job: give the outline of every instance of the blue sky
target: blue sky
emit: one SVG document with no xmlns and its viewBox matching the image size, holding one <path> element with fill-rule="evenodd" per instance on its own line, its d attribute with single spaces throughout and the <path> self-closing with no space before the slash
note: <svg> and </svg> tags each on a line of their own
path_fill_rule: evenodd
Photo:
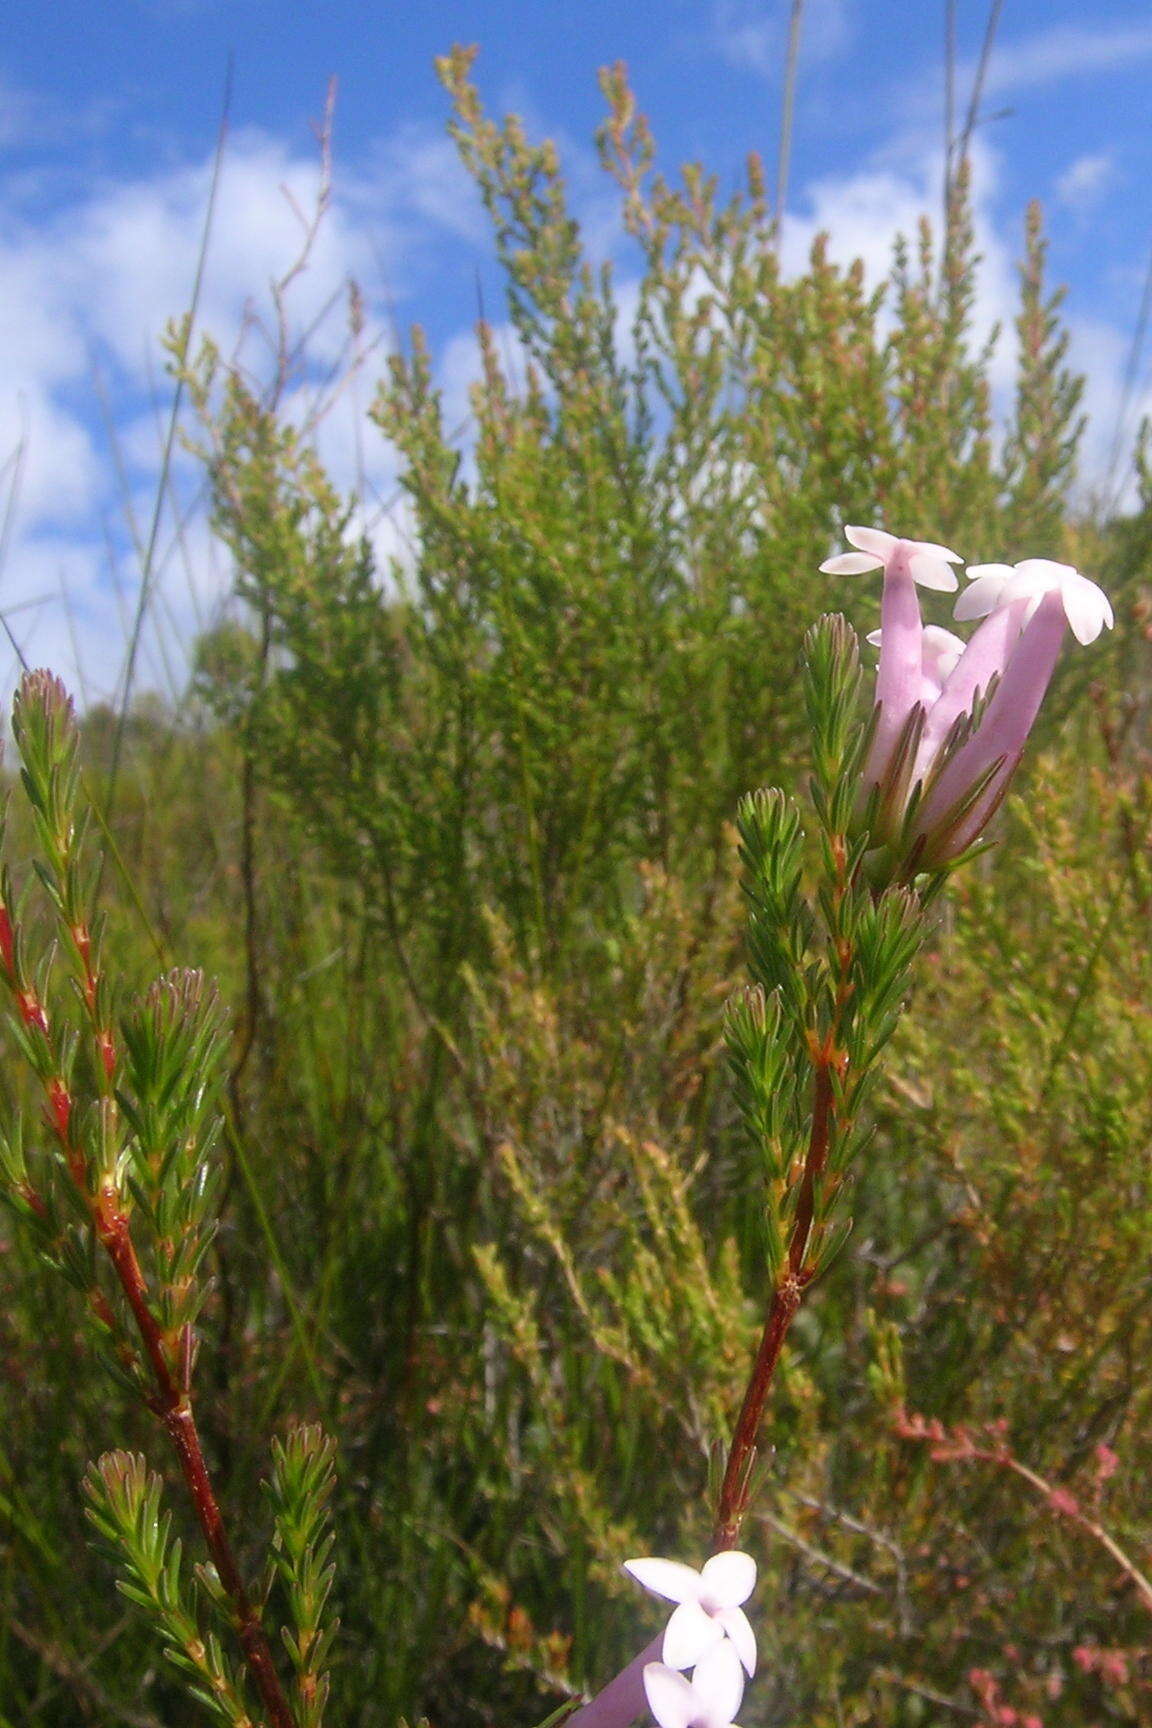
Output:
<svg viewBox="0 0 1152 1728">
<path fill-rule="evenodd" d="M 30 660 L 53 666 L 90 699 L 115 693 L 140 574 L 137 540 L 149 533 L 168 392 L 158 334 L 190 300 L 229 65 L 232 69 L 230 129 L 201 305 L 202 322 L 229 352 L 299 248 L 298 214 L 316 193 L 314 126 L 335 77 L 334 203 L 292 305 L 302 320 L 355 277 L 365 294 L 372 336 L 384 349 L 416 319 L 427 325 L 449 405 L 465 420 L 479 285 L 489 317 L 503 316 L 482 213 L 444 132 L 447 106 L 431 63 L 455 41 L 479 43 L 478 81 L 489 109 L 523 113 L 532 135 L 556 138 L 586 230 L 628 270 L 609 189 L 595 165 L 592 134 L 602 115 L 597 68 L 625 59 L 667 172 L 696 157 L 733 188 L 751 148 L 775 165 L 790 0 L 504 0 L 369 6 L 338 0 L 48 0 L 10 10 L 0 50 L 0 506 L 3 516 L 0 610 Z M 1147 94 L 1152 68 L 1152 7 L 1136 0 L 1065 0 L 1004 0 L 975 145 L 978 232 L 985 257 L 978 313 L 983 327 L 1011 317 L 1023 211 L 1032 196 L 1045 204 L 1054 278 L 1067 283 L 1074 360 L 1088 375 L 1092 422 L 1081 485 L 1087 495 L 1117 485 L 1108 461 L 1120 418 L 1129 429 L 1152 403 L 1152 368 L 1142 352 L 1131 389 L 1124 387 L 1152 246 L 1152 131 Z M 782 256 L 797 269 L 816 230 L 828 227 L 835 251 L 883 274 L 894 236 L 939 203 L 945 0 L 806 0 Z M 206 529 L 195 466 L 181 458 L 160 522 L 157 594 L 141 658 L 140 681 L 178 692 L 191 636 L 218 615 L 228 590 L 228 565 Z M 391 454 L 363 419 L 367 382 L 325 424 L 326 453 L 342 483 L 364 480 L 368 524 L 384 555 L 407 549 Z M 985 0 L 955 0 L 958 102 L 966 101 L 989 9 Z M 0 689 L 10 688 L 17 658 L 0 637 Z M 342 336 L 337 318 L 317 347 L 335 356 Z M 259 353 L 259 335 L 248 328 L 246 355 Z"/>
</svg>

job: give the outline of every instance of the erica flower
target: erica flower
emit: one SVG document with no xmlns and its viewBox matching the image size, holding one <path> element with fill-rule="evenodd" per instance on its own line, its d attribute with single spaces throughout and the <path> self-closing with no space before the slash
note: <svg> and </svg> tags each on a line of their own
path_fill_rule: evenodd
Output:
<svg viewBox="0 0 1152 1728">
<path fill-rule="evenodd" d="M 881 655 L 877 674 L 875 731 L 864 773 L 864 796 L 877 787 L 881 796 L 874 821 L 879 833 L 891 829 L 906 799 L 912 765 L 910 733 L 916 728 L 925 697 L 924 630 L 916 591 L 917 585 L 937 591 L 953 592 L 959 583 L 951 565 L 963 562 L 958 554 L 938 544 L 898 538 L 880 529 L 846 526 L 845 536 L 857 551 L 832 557 L 819 566 L 827 574 L 856 574 L 882 567 L 884 574 L 881 622 Z"/>
<path fill-rule="evenodd" d="M 756 1654 L 754 1633 L 740 1605 L 747 1600 L 755 1584 L 756 1564 L 749 1554 L 730 1549 L 712 1556 L 699 1571 L 681 1563 L 659 1558 L 642 1558 L 625 1562 L 625 1569 L 651 1592 L 677 1604 L 665 1632 L 662 1653 L 664 1663 L 675 1669 L 693 1668 L 711 1650 L 729 1639 L 740 1664 L 750 1677 L 755 1672 Z"/>
<path fill-rule="evenodd" d="M 957 618 L 984 618 L 943 687 L 939 700 L 928 713 L 915 766 L 926 787 L 915 825 L 924 868 L 946 863 L 975 842 L 1004 798 L 1053 674 L 1068 625 L 1079 642 L 1089 644 L 1114 623 L 1110 603 L 1101 589 L 1070 566 L 1043 559 L 1028 559 L 1014 566 L 971 566 L 972 582 L 956 603 Z M 967 739 L 938 767 L 935 758 L 960 715 L 969 711 L 977 693 L 987 691 L 994 676 L 1000 678 L 994 693 Z"/>
<path fill-rule="evenodd" d="M 1111 605 L 1100 587 L 1069 565 L 1033 557 L 1013 566 L 994 564 L 968 567 L 966 573 L 970 586 L 960 595 L 954 611 L 957 619 L 982 617 L 1001 607 L 1022 607 L 1022 628 L 1032 619 L 1047 594 L 1057 593 L 1067 621 L 1076 639 L 1084 646 L 1096 640 L 1104 627 L 1112 628 L 1114 621 Z"/>
<path fill-rule="evenodd" d="M 691 1681 L 673 1667 L 652 1662 L 644 1668 L 644 1689 L 650 1708 L 661 1728 L 735 1728 L 735 1715 L 741 1704 L 744 1686 L 743 1670 L 732 1644 L 725 1639 L 706 1653 L 695 1667 Z"/>
</svg>

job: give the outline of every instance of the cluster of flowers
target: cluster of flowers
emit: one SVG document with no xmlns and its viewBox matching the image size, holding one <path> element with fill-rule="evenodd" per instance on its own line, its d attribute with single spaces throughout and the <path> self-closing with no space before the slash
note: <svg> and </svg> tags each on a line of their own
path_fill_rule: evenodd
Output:
<svg viewBox="0 0 1152 1728">
<path fill-rule="evenodd" d="M 643 1558 L 625 1562 L 625 1569 L 650 1592 L 677 1604 L 665 1630 L 660 1661 L 645 1664 L 642 1682 L 649 1706 L 661 1728 L 732 1728 L 743 1697 L 745 1675 L 752 1677 L 757 1661 L 753 1630 L 741 1606 L 751 1594 L 756 1578 L 756 1564 L 749 1554 L 731 1549 L 711 1557 L 699 1571 L 679 1562 L 658 1558 Z"/>
<path fill-rule="evenodd" d="M 846 527 L 845 536 L 855 550 L 824 561 L 822 572 L 853 575 L 880 568 L 885 573 L 880 630 L 868 639 L 879 644 L 874 732 L 863 778 L 860 814 L 877 846 L 891 848 L 907 875 L 946 866 L 977 842 L 1006 794 L 1058 658 L 1067 625 L 1081 644 L 1091 643 L 1114 618 L 1104 591 L 1072 567 L 1045 559 L 968 567 L 969 584 L 953 611 L 957 620 L 983 620 L 968 641 L 921 620 L 916 586 L 948 592 L 959 587 L 952 565 L 963 562 L 959 555 L 940 545 L 903 539 L 876 528 Z"/>
</svg>

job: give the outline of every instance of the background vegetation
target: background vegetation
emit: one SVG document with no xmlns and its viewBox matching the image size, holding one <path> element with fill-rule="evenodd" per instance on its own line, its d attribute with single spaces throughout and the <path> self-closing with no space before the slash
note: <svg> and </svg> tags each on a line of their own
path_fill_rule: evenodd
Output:
<svg viewBox="0 0 1152 1728">
<path fill-rule="evenodd" d="M 798 1324 L 772 1415 L 773 1455 L 751 1528 L 763 1668 L 742 1715 L 754 1725 L 1137 1724 L 1152 1714 L 1152 1593 L 1143 1589 L 1150 1413 L 1152 759 L 1148 735 L 1152 492 L 1134 517 L 1098 522 L 1067 503 L 1080 422 L 1037 212 L 1022 237 L 1015 398 L 993 403 L 988 353 L 972 336 L 976 257 L 961 169 L 943 235 L 912 235 L 879 292 L 817 245 L 803 275 L 783 279 L 759 165 L 729 202 L 701 169 L 666 180 L 621 71 L 606 75 L 602 155 L 639 257 L 639 290 L 626 296 L 586 253 L 552 148 L 483 113 L 461 52 L 442 64 L 455 138 L 488 208 L 518 347 L 510 356 L 485 328 L 468 447 L 453 443 L 419 330 L 389 362 L 371 413 L 399 451 L 416 531 L 412 565 L 380 570 L 277 385 L 268 392 L 182 328 L 173 347 L 244 611 L 199 641 L 187 704 L 84 717 L 85 782 L 115 846 L 104 880 L 110 964 L 132 982 L 184 963 L 215 976 L 233 1017 L 223 1201 L 200 1369 L 200 1423 L 241 1550 L 259 1550 L 270 1436 L 315 1418 L 337 1439 L 338 1643 L 330 1722 L 467 1728 L 533 1721 L 631 1656 L 658 1622 L 618 1566 L 637 1552 L 699 1556 L 708 1533 L 707 1451 L 730 1427 L 762 1313 L 754 1173 L 718 1050 L 722 1005 L 741 975 L 741 905 L 730 822 L 741 791 L 803 773 L 795 664 L 804 627 L 830 607 L 872 628 L 879 595 L 815 573 L 847 520 L 954 544 L 970 560 L 1064 556 L 1103 582 L 1118 609 L 1113 640 L 1067 667 L 1040 755 L 1002 822 L 1004 842 L 952 889 L 882 1096 L 851 1243 Z M 88 1459 L 123 1444 L 163 1457 L 145 1419 L 94 1363 L 84 1315 L 17 1235 L 0 1237 L 0 1722 L 11 1725 L 191 1723 L 195 1716 L 89 1538 L 79 1487 Z M 0 1067 L 5 1107 L 36 1114 L 7 1055 Z M 18 873 L 30 843 L 15 806 L 9 848 Z"/>
</svg>

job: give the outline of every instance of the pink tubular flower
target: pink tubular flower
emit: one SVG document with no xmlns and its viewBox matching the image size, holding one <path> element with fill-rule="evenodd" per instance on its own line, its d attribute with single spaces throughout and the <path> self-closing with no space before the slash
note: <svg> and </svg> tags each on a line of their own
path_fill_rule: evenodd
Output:
<svg viewBox="0 0 1152 1728">
<path fill-rule="evenodd" d="M 625 1569 L 649 1591 L 677 1604 L 665 1631 L 662 1653 L 663 1662 L 675 1670 L 693 1668 L 712 1647 L 730 1640 L 741 1665 L 750 1677 L 755 1672 L 756 1650 L 753 1630 L 740 1605 L 749 1597 L 755 1585 L 756 1563 L 749 1554 L 730 1549 L 712 1556 L 699 1571 L 680 1562 L 657 1558 L 643 1558 L 625 1562 Z"/>
<path fill-rule="evenodd" d="M 1004 798 L 1057 663 L 1067 624 L 1085 646 L 1114 624 L 1111 606 L 1102 590 L 1070 566 L 1043 559 L 1028 559 L 1014 566 L 972 566 L 972 585 L 960 596 L 955 613 L 961 619 L 985 616 L 944 686 L 922 732 L 921 752 L 932 751 L 927 761 L 918 753 L 916 768 L 926 790 L 914 824 L 922 868 L 938 868 L 974 844 Z M 987 691 L 993 675 L 1000 681 L 972 733 L 946 761 L 937 756 L 959 715 L 970 711 L 978 692 Z"/>
<path fill-rule="evenodd" d="M 881 649 L 875 696 L 877 712 L 873 739 L 864 772 L 864 795 L 877 787 L 880 795 L 875 821 L 879 834 L 891 829 L 906 801 L 912 764 L 910 732 L 915 730 L 918 710 L 923 711 L 925 691 L 924 632 L 916 590 L 917 585 L 949 593 L 957 588 L 957 578 L 950 565 L 962 562 L 960 556 L 939 544 L 902 539 L 878 529 L 847 526 L 844 535 L 858 551 L 834 556 L 820 565 L 822 573 L 857 574 L 880 567 L 885 571 L 881 621 Z"/>
</svg>

